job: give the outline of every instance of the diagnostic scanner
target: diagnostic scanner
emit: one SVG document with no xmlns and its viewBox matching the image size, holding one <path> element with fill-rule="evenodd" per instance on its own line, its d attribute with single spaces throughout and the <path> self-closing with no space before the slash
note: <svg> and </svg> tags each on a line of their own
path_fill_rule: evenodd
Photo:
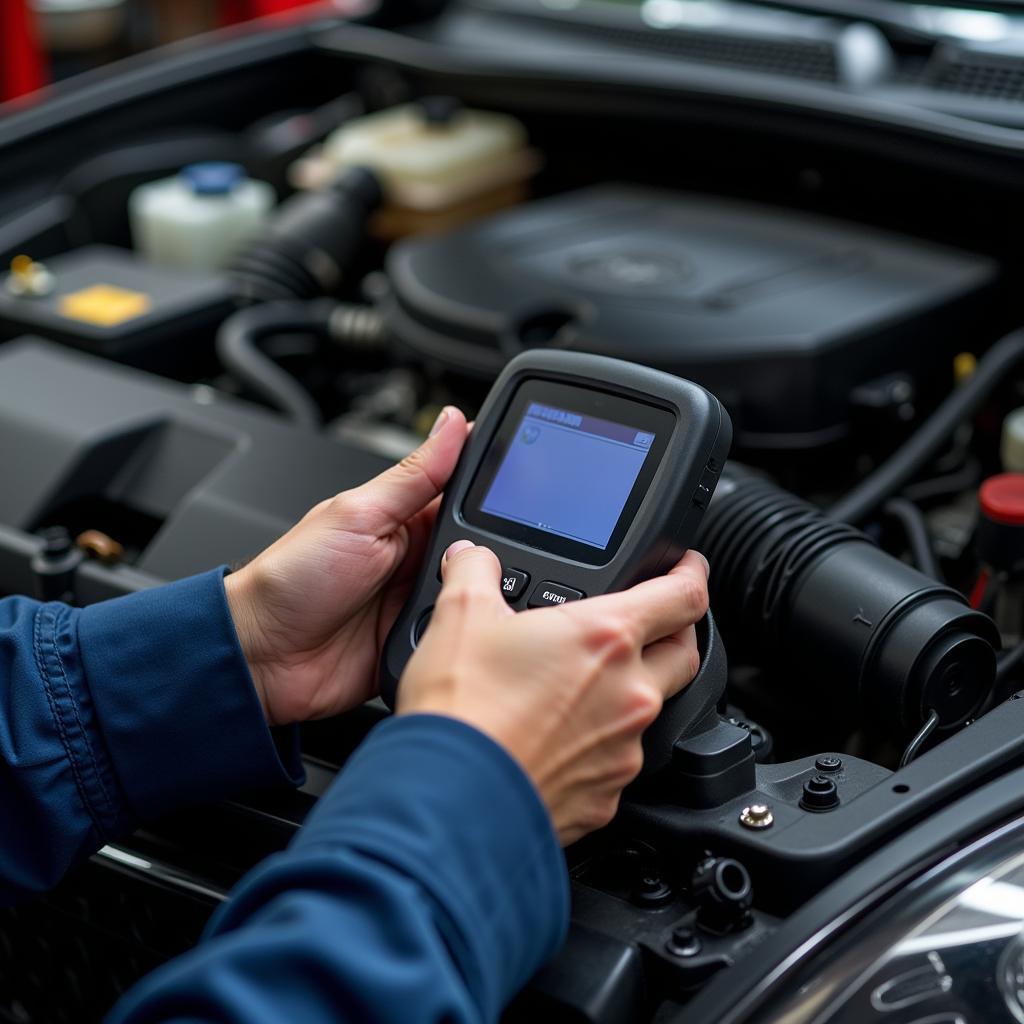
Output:
<svg viewBox="0 0 1024 1024">
<path fill-rule="evenodd" d="M 381 669 L 381 696 L 393 708 L 401 672 L 427 628 L 441 586 L 440 567 L 443 554 L 454 541 L 466 539 L 494 550 L 502 565 L 501 586 L 505 599 L 516 611 L 553 606 L 627 588 L 670 569 L 690 547 L 715 488 L 731 442 L 731 420 L 717 399 L 698 385 L 666 373 L 619 360 L 580 353 L 534 350 L 515 357 L 504 369 L 486 399 L 444 495 L 421 574 L 384 647 Z"/>
</svg>

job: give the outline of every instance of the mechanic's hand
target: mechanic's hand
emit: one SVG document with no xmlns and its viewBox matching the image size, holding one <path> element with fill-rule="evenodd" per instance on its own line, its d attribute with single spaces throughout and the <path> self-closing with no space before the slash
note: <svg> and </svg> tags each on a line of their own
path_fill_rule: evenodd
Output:
<svg viewBox="0 0 1024 1024">
<path fill-rule="evenodd" d="M 451 475 L 469 431 L 464 415 L 450 406 L 442 411 L 429 438 L 403 461 L 367 483 L 316 505 L 293 529 L 225 581 L 229 607 L 268 722 L 273 725 L 329 716 L 360 704 L 374 695 L 379 651 L 414 582 L 436 515 L 438 497 Z"/>
<path fill-rule="evenodd" d="M 700 665 L 694 626 L 707 612 L 708 564 L 701 554 L 689 552 L 668 575 L 642 583 L 626 591 L 559 606 L 513 613 L 500 591 L 501 564 L 490 550 L 461 540 L 450 547 L 443 562 L 444 583 L 427 630 L 403 674 L 398 691 L 398 713 L 435 713 L 463 720 L 492 737 L 517 760 L 534 783 L 549 810 L 563 846 L 612 820 L 623 788 L 638 775 L 643 762 L 641 735 L 657 716 L 664 701 L 690 683 Z"/>
</svg>

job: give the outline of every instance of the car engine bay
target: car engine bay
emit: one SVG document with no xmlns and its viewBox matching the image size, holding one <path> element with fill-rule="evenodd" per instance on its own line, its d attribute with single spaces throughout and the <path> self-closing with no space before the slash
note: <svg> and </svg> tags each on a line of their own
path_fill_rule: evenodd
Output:
<svg viewBox="0 0 1024 1024">
<path fill-rule="evenodd" d="M 712 618 L 703 625 L 699 728 L 650 740 L 650 771 L 625 793 L 614 824 L 568 849 L 574 918 L 567 946 L 508 1009 L 507 1020 L 722 1021 L 735 990 L 754 991 L 753 963 L 842 915 L 825 897 L 848 874 L 851 898 L 898 883 L 1012 815 L 1013 795 L 975 812 L 952 806 L 1024 767 L 1024 430 L 1024 312 L 1019 295 L 1020 99 L 923 96 L 955 44 L 927 45 L 922 28 L 790 12 L 764 30 L 772 7 L 743 7 L 728 32 L 754 34 L 743 44 L 703 29 L 654 51 L 609 15 L 569 30 L 555 5 L 461 3 L 406 23 L 328 15 L 220 40 L 111 73 L 0 122 L 0 268 L 0 423 L 0 592 L 87 604 L 249 559 L 322 499 L 364 481 L 413 449 L 446 403 L 473 414 L 507 360 L 534 347 L 576 350 L 634 361 L 696 381 L 720 398 L 734 422 L 733 451 L 705 516 L 698 546 L 711 562 Z M 0 1020 L 94 1020 L 138 976 L 196 941 L 204 920 L 245 870 L 284 845 L 362 737 L 389 712 L 378 700 L 348 715 L 302 727 L 307 784 L 153 823 L 95 858 L 38 905 L 0 911 L 0 946 L 17 966 L 0 985 Z M 717 81 L 719 51 L 763 60 L 738 70 L 732 92 Z M 783 38 L 821 73 L 778 71 Z M 888 881 L 865 865 L 895 843 Z M 673 82 L 691 58 L 707 82 Z M 919 70 L 894 81 L 882 70 L 898 59 Z M 875 1006 L 848 1020 L 897 1019 Z M 962 64 L 984 48 L 963 42 Z"/>
</svg>

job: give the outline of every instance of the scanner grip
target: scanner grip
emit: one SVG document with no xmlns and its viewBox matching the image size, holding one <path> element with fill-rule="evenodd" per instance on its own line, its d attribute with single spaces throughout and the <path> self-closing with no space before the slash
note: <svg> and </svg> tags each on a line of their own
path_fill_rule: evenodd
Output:
<svg viewBox="0 0 1024 1024">
<path fill-rule="evenodd" d="M 701 661 L 697 675 L 686 688 L 666 702 L 658 718 L 646 731 L 643 737 L 644 763 L 642 778 L 658 774 L 670 765 L 674 745 L 678 740 L 702 733 L 718 723 L 717 707 L 725 692 L 728 674 L 728 664 L 725 648 L 710 611 L 696 627 Z"/>
</svg>

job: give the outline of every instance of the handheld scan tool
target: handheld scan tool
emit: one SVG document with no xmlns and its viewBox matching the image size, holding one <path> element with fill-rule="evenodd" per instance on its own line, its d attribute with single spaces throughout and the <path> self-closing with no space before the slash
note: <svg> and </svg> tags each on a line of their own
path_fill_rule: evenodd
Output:
<svg viewBox="0 0 1024 1024">
<path fill-rule="evenodd" d="M 579 353 L 536 351 L 520 354 L 508 364 L 489 393 L 445 493 L 419 580 L 385 644 L 381 669 L 381 697 L 393 707 L 400 675 L 427 626 L 440 589 L 440 560 L 451 543 L 464 538 L 495 551 L 503 566 L 501 584 L 505 599 L 516 610 L 547 607 L 623 589 L 669 570 L 690 546 L 713 493 L 731 442 L 731 422 L 717 399 L 690 381 L 623 361 Z"/>
</svg>

